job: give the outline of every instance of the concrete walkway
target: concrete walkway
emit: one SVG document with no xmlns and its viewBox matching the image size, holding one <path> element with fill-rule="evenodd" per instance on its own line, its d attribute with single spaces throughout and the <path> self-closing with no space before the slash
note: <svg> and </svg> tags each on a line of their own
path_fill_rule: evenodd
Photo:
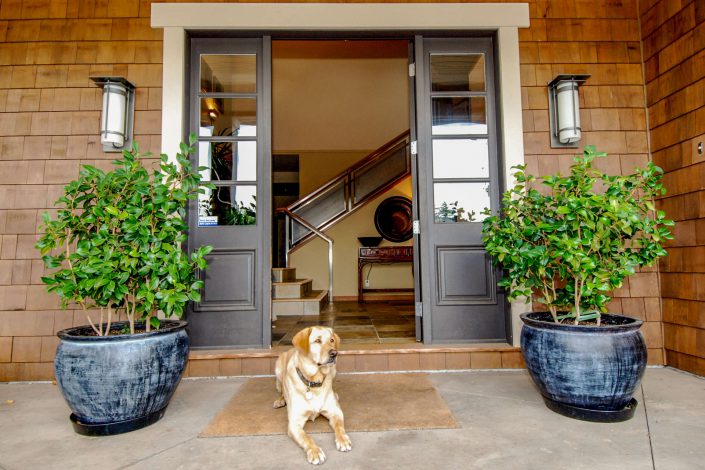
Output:
<svg viewBox="0 0 705 470">
<path fill-rule="evenodd" d="M 402 469 L 645 469 L 705 469 L 705 380 L 668 368 L 648 369 L 637 397 L 640 405 L 632 421 L 610 425 L 582 422 L 562 417 L 547 409 L 524 371 L 475 371 L 431 374 L 431 378 L 459 422 L 460 429 L 364 433 L 351 433 L 353 451 L 346 454 L 335 451 L 332 434 L 318 434 L 314 437 L 329 457 L 323 467 L 314 467 L 306 463 L 303 452 L 286 436 L 222 438 L 197 438 L 198 434 L 233 395 L 246 378 L 187 380 L 182 382 L 164 418 L 150 427 L 123 435 L 104 438 L 89 438 L 74 434 L 68 420 L 69 411 L 55 386 L 50 384 L 0 384 L 0 468 L 5 469 L 205 469 Z"/>
</svg>

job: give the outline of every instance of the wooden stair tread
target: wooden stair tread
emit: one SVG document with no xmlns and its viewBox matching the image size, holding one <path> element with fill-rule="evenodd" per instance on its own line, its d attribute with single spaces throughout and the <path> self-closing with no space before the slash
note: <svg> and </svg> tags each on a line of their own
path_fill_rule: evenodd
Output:
<svg viewBox="0 0 705 470">
<path fill-rule="evenodd" d="M 328 291 L 326 290 L 319 291 L 315 290 L 309 292 L 309 295 L 304 297 L 294 298 L 275 298 L 271 300 L 274 302 L 286 302 L 309 301 L 320 301 L 327 295 Z"/>
<path fill-rule="evenodd" d="M 274 286 L 287 285 L 302 285 L 313 281 L 313 279 L 294 279 L 296 280 L 277 282 L 272 282 L 273 287 Z"/>
</svg>

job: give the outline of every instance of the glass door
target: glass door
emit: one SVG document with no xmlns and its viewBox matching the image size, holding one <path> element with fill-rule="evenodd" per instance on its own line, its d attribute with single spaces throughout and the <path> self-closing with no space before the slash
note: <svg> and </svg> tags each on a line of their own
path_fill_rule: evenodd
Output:
<svg viewBox="0 0 705 470">
<path fill-rule="evenodd" d="M 197 135 L 197 152 L 192 164 L 207 168 L 201 172 L 203 179 L 214 185 L 214 189 L 206 188 L 189 206 L 190 242 L 192 249 L 202 245 L 213 245 L 214 249 L 208 257 L 208 269 L 202 274 L 205 284 L 201 302 L 194 305 L 189 314 L 191 343 L 195 347 L 236 347 L 269 345 L 271 332 L 269 326 L 270 294 L 268 268 L 271 248 L 268 242 L 271 232 L 271 169 L 269 123 L 270 108 L 269 63 L 265 58 L 269 49 L 269 38 L 257 39 L 225 39 L 193 38 L 191 47 L 190 132 Z"/>
<path fill-rule="evenodd" d="M 424 342 L 506 341 L 504 296 L 497 288 L 497 273 L 482 245 L 482 212 L 486 207 L 496 210 L 499 204 L 499 179 L 494 97 L 492 43 L 491 38 L 437 39 L 417 39 L 417 113 L 419 141 L 419 198 L 421 225 L 421 250 Z"/>
</svg>

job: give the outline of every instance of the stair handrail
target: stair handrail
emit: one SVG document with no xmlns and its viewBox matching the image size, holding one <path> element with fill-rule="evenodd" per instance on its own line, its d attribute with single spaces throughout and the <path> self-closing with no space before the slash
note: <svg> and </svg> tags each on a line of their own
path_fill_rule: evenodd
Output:
<svg viewBox="0 0 705 470">
<path fill-rule="evenodd" d="M 287 208 L 278 208 L 276 212 L 285 214 L 293 220 L 307 228 L 313 233 L 328 243 L 328 264 L 329 286 L 328 293 L 329 291 L 329 302 L 333 303 L 333 239 L 328 236 L 319 230 L 312 224 L 307 221 Z M 287 248 L 286 253 L 286 266 L 289 266 L 288 258 L 289 252 Z"/>
<path fill-rule="evenodd" d="M 351 174 L 378 158 L 397 145 L 402 140 L 410 136 L 410 130 L 406 130 L 389 141 L 364 158 L 329 180 L 310 193 L 288 205 L 285 209 L 292 211 L 299 207 L 304 205 L 309 201 L 325 191 L 330 187 L 345 179 Z"/>
</svg>

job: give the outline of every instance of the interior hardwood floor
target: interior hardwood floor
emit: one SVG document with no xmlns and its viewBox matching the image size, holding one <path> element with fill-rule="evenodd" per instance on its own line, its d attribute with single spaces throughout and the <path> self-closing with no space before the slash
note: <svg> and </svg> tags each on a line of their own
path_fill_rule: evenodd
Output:
<svg viewBox="0 0 705 470">
<path fill-rule="evenodd" d="M 272 346 L 284 346 L 291 345 L 291 341 L 295 334 L 302 329 L 310 326 L 319 325 L 332 327 L 339 336 L 344 344 L 374 344 L 415 343 L 415 319 L 413 302 L 403 301 L 366 303 L 348 302 L 340 301 L 328 304 L 320 315 L 294 316 L 279 316 L 277 320 L 272 323 Z"/>
</svg>

